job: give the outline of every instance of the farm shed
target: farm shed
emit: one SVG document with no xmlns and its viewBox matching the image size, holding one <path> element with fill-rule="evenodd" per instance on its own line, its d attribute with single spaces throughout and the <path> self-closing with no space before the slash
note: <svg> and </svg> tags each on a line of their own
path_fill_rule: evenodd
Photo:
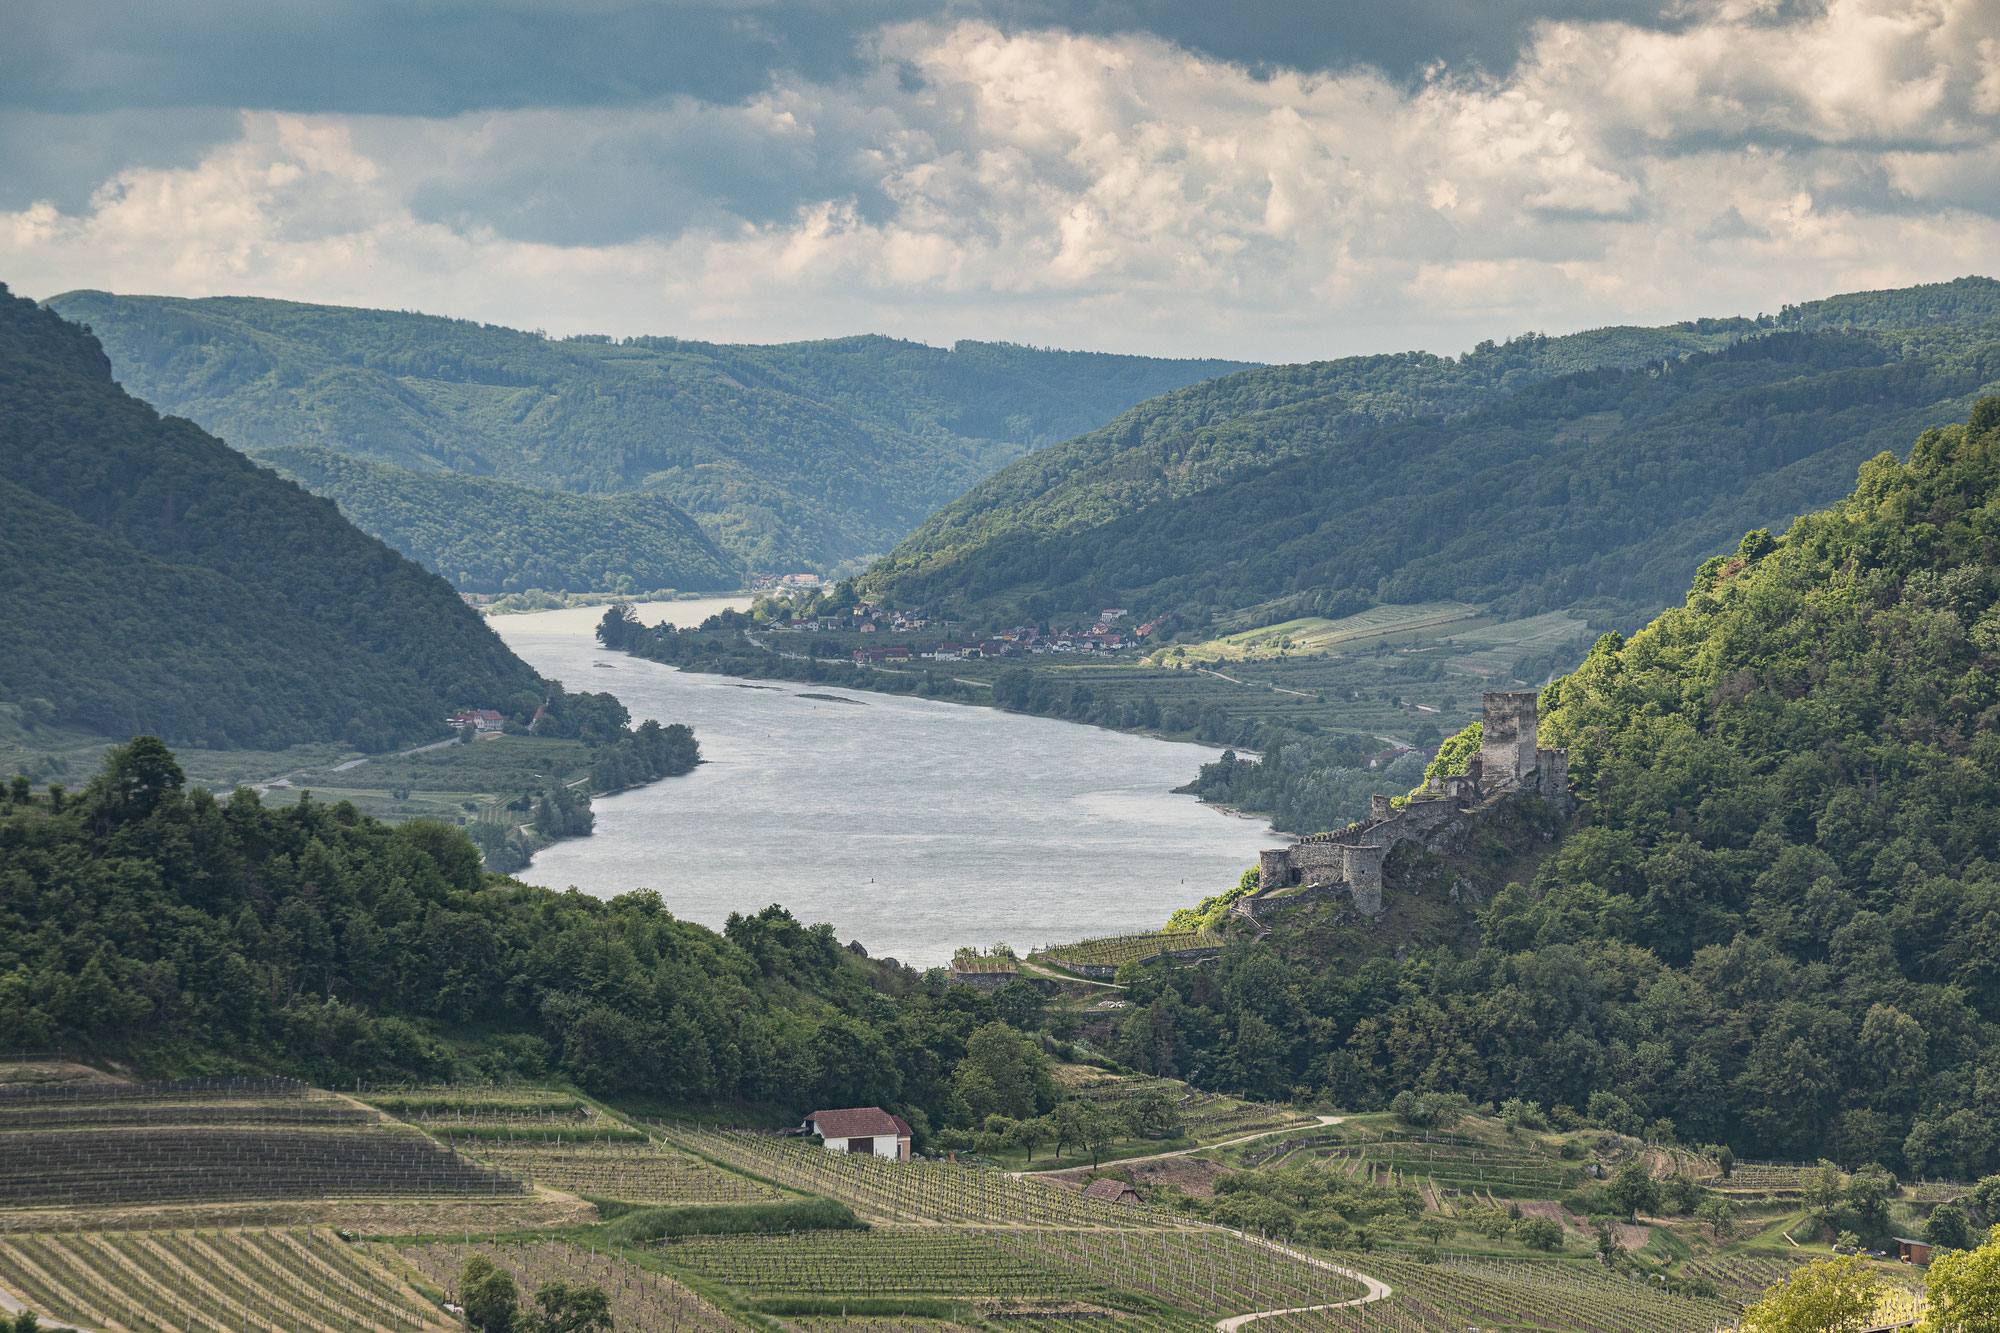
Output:
<svg viewBox="0 0 2000 1333">
<path fill-rule="evenodd" d="M 815 1111 L 804 1120 L 803 1127 L 807 1133 L 820 1135 L 827 1151 L 871 1155 L 892 1160 L 909 1161 L 911 1152 L 911 1128 L 902 1118 L 890 1114 L 877 1107 Z"/>
<path fill-rule="evenodd" d="M 1897 1237 L 1896 1242 L 1898 1249 L 1898 1257 L 1901 1262 L 1927 1266 L 1932 1260 L 1932 1247 L 1927 1241 Z"/>
<path fill-rule="evenodd" d="M 1139 1193 L 1130 1183 L 1111 1177 L 1101 1177 L 1089 1184 L 1083 1192 L 1088 1197 L 1116 1204 L 1135 1205 L 1141 1201 Z"/>
</svg>

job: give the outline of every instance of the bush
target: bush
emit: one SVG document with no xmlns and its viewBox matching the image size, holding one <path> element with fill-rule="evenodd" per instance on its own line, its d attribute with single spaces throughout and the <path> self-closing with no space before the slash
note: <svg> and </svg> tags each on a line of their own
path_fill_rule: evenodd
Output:
<svg viewBox="0 0 2000 1333">
<path fill-rule="evenodd" d="M 868 1224 L 858 1219 L 847 1206 L 823 1197 L 803 1201 L 760 1205 L 651 1208 L 620 1218 L 607 1229 L 612 1240 L 635 1245 L 660 1238 L 695 1235 L 782 1233 L 810 1230 L 868 1229 Z"/>
<path fill-rule="evenodd" d="M 1587 1116 L 1590 1121 L 1615 1133 L 1637 1138 L 1645 1127 L 1641 1118 L 1625 1099 L 1613 1093 L 1595 1092 L 1589 1098 Z"/>
<path fill-rule="evenodd" d="M 1391 1103 L 1390 1110 L 1408 1125 L 1418 1128 L 1447 1128 L 1458 1123 L 1466 1103 L 1462 1095 L 1433 1092 L 1419 1093 L 1406 1090 L 1397 1094 Z"/>
<path fill-rule="evenodd" d="M 1564 1239 L 1564 1232 L 1560 1224 L 1552 1220 L 1540 1218 L 1523 1218 L 1514 1228 L 1516 1237 L 1521 1243 L 1535 1249 L 1551 1252 L 1561 1249 Z"/>
</svg>

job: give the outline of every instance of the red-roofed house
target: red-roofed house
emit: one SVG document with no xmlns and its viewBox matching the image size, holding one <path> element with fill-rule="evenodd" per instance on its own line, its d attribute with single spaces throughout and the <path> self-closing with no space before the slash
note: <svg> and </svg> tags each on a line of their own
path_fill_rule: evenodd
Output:
<svg viewBox="0 0 2000 1333">
<path fill-rule="evenodd" d="M 827 1151 L 869 1155 L 908 1162 L 911 1151 L 911 1130 L 907 1122 L 876 1107 L 815 1111 L 804 1120 L 805 1132 L 821 1135 Z"/>
</svg>

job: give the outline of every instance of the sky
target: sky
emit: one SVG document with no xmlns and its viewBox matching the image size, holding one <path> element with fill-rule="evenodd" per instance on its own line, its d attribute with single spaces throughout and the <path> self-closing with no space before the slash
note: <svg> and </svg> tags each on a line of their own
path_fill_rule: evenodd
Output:
<svg viewBox="0 0 2000 1333">
<path fill-rule="evenodd" d="M 2000 0 L 1081 0 L 497 0 L 92 0 L 12 0 L 0 64 L 0 282 L 38 299 L 76 288 L 178 295 L 248 294 L 422 311 L 566 333 L 654 334 L 764 343 L 875 331 L 944 345 L 964 337 L 1116 351 L 1288 361 L 1415 347 L 1454 353 L 1485 337 L 1759 312 L 1839 292 L 2000 273 Z"/>
</svg>

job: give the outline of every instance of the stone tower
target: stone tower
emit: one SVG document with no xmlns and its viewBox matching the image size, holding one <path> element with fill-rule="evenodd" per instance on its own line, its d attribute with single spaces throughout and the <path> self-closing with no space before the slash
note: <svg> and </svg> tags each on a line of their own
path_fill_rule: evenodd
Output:
<svg viewBox="0 0 2000 1333">
<path fill-rule="evenodd" d="M 1481 770 L 1482 785 L 1492 790 L 1510 786 L 1535 786 L 1537 773 L 1537 691 L 1491 692 L 1483 695 Z"/>
</svg>

